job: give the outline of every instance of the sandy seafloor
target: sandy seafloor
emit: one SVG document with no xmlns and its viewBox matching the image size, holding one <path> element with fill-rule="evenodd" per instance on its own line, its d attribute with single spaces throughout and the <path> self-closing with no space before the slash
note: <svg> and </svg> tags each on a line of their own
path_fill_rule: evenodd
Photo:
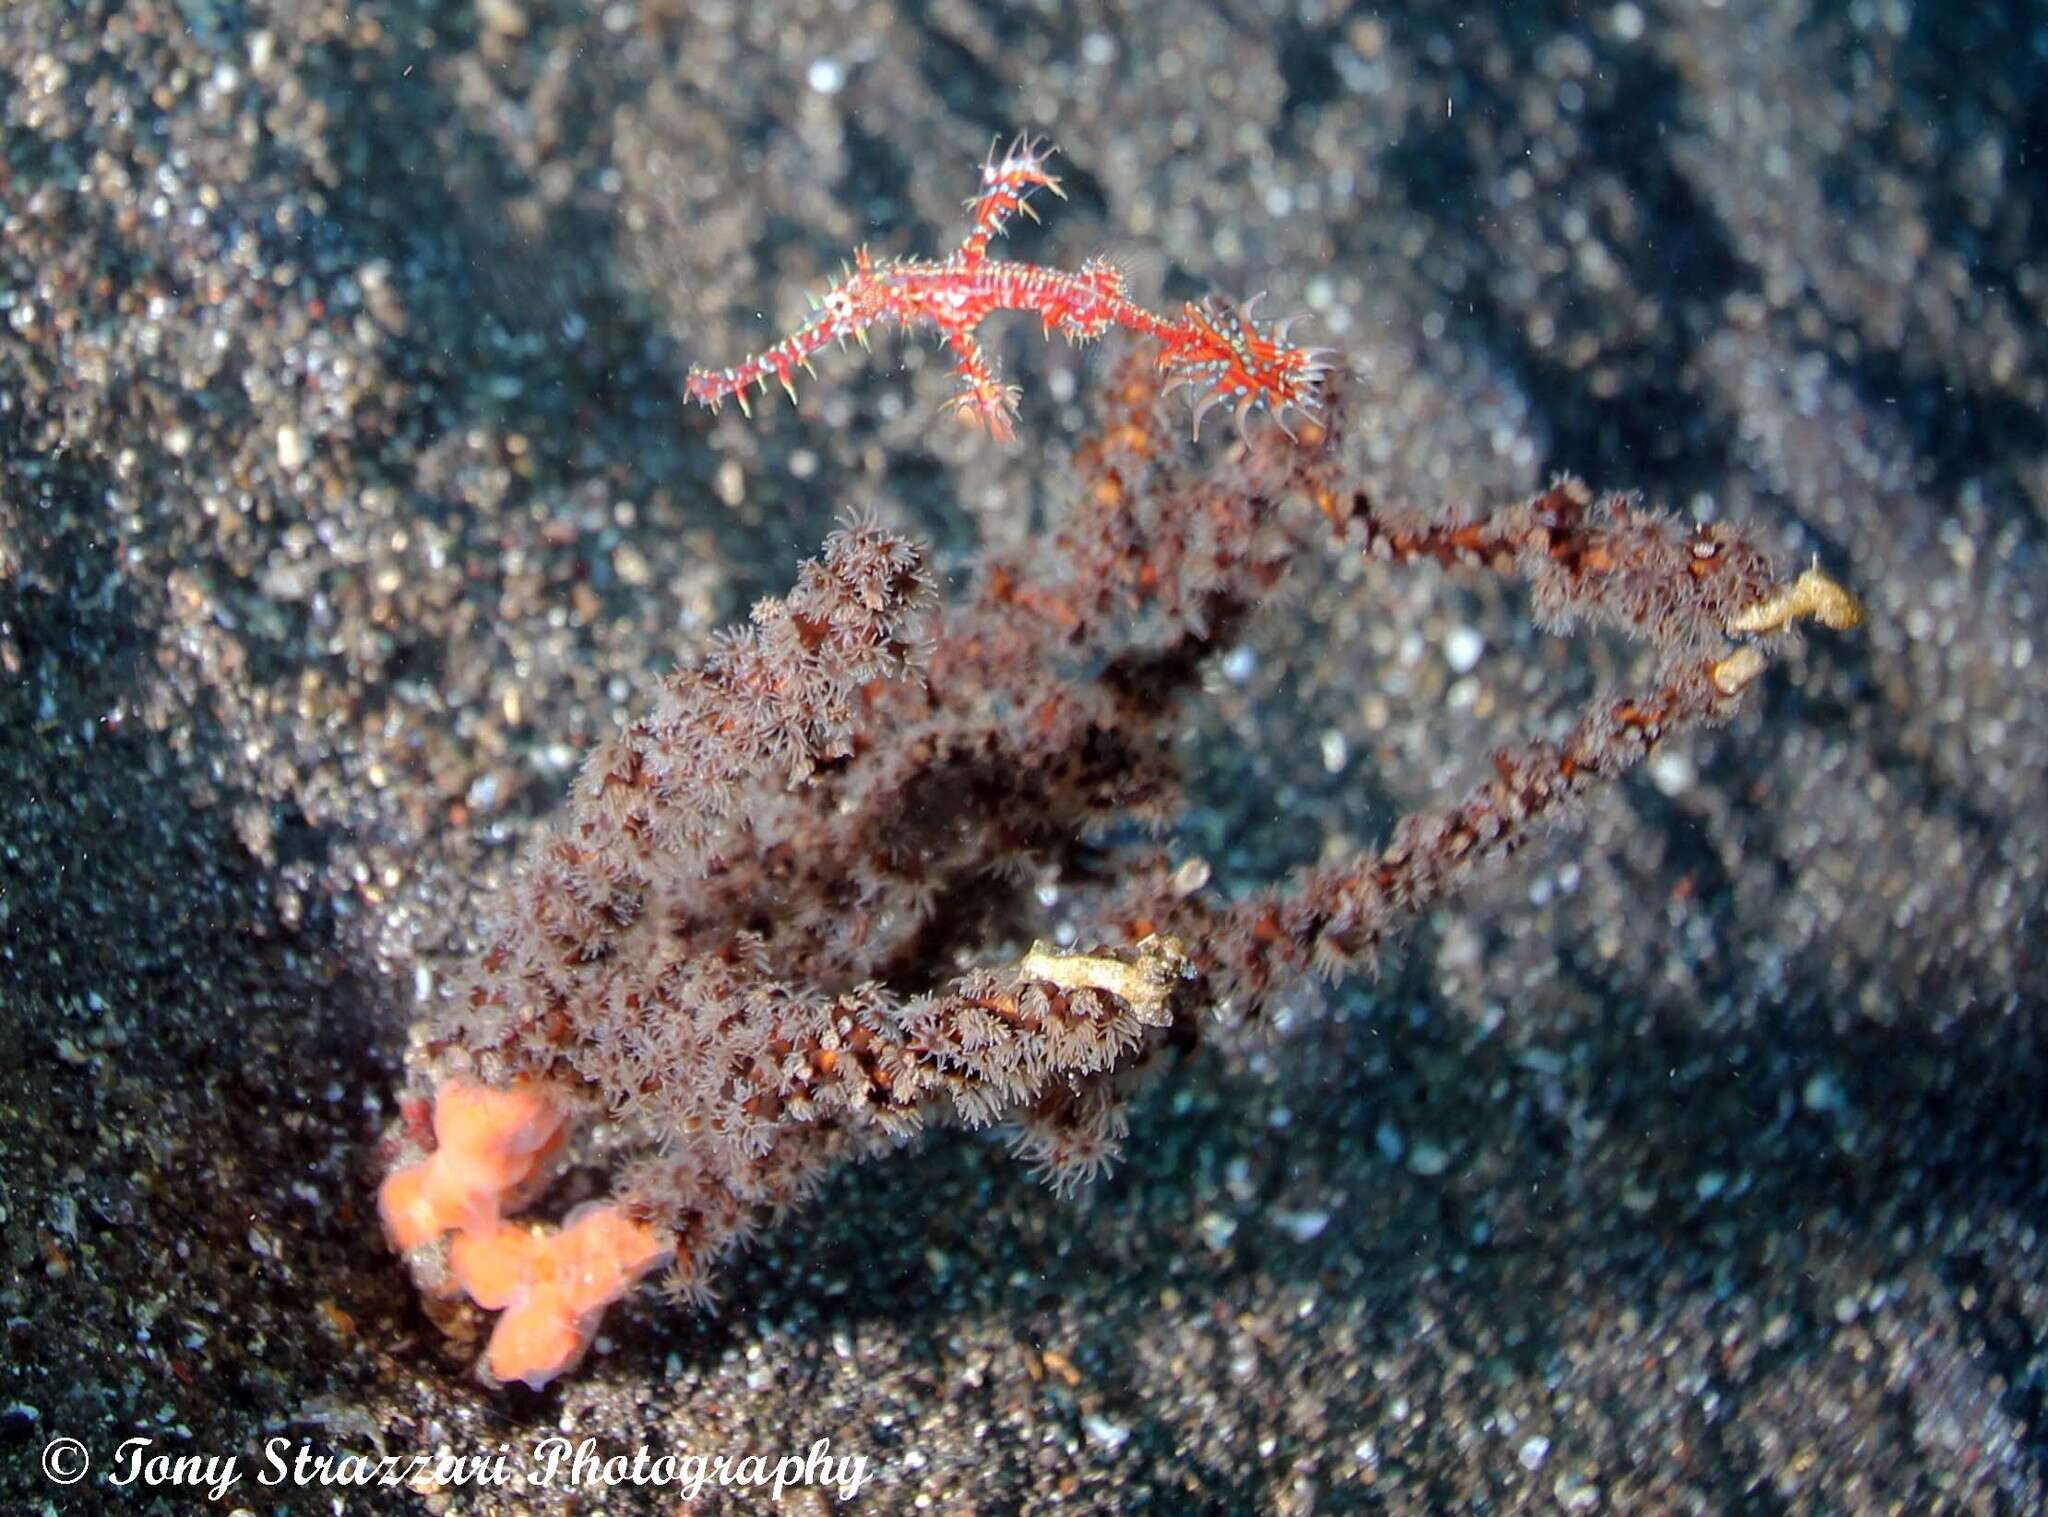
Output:
<svg viewBox="0 0 2048 1517">
<path fill-rule="evenodd" d="M 262 1489 L 259 1445 L 480 1453 L 565 1431 L 618 1450 L 777 1451 L 825 1439 L 874 1463 L 861 1511 L 2022 1512 L 2048 1487 L 2048 1148 L 2042 1124 L 2048 645 L 2048 221 L 2048 22 L 2024 5 L 1200 6 L 328 0 L 7 0 L 0 25 L 0 1509 L 661 1512 L 766 1506 L 718 1492 Z M 677 400 L 689 361 L 728 362 L 793 324 L 849 250 L 942 251 L 989 142 L 1026 130 L 1058 141 L 1072 199 L 1014 246 L 1033 260 L 1126 252 L 1163 299 L 1268 288 L 1360 370 L 1386 495 L 1510 498 L 1562 469 L 1746 524 L 1860 589 L 1873 622 L 1783 661 L 1738 725 L 1673 749 L 1471 898 L 1426 920 L 1379 983 L 1289 1008 L 1278 1036 L 1218 1036 L 1141 1100 L 1127 1165 L 1073 1204 L 1032 1185 L 995 1141 L 956 1135 L 857 1173 L 730 1268 L 714 1319 L 636 1298 L 580 1374 L 542 1394 L 486 1392 L 467 1376 L 480 1317 L 434 1326 L 379 1237 L 370 1197 L 407 1029 L 584 745 L 634 710 L 651 677 L 786 578 L 843 506 L 873 507 L 963 565 L 976 540 L 1019 541 L 1065 511 L 1064 463 L 1109 355 L 1043 345 L 1028 318 L 995 335 L 1026 397 L 1014 448 L 932 422 L 949 382 L 928 344 L 834 358 L 801 401 L 713 419 Z M 1493 746 L 1556 726 L 1617 653 L 1546 642 L 1498 586 L 1328 562 L 1306 567 L 1189 724 L 1195 800 L 1180 842 L 1238 885 L 1386 829 L 1400 808 L 1480 773 Z M 244 1463 L 223 1499 L 100 1482 L 127 1437 Z M 43 1448 L 71 1436 L 100 1466 L 69 1489 L 38 1472 Z"/>
</svg>

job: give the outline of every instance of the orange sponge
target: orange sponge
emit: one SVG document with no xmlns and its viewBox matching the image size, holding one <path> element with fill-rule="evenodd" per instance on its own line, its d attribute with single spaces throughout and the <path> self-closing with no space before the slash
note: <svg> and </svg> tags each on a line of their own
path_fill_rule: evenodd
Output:
<svg viewBox="0 0 2048 1517">
<path fill-rule="evenodd" d="M 433 1119 L 438 1148 L 427 1158 L 388 1177 L 379 1190 L 380 1216 L 394 1247 L 407 1252 L 450 1231 L 496 1223 L 506 1196 L 526 1183 L 564 1137 L 563 1112 L 536 1086 L 497 1090 L 466 1080 L 451 1080 L 436 1095 Z"/>
<path fill-rule="evenodd" d="M 603 1310 L 651 1270 L 674 1256 L 673 1242 L 642 1223 L 629 1220 L 613 1205 L 581 1207 L 558 1232 L 530 1231 L 501 1223 L 459 1233 L 451 1246 L 449 1263 L 455 1279 L 481 1307 L 503 1311 L 487 1347 L 485 1363 L 491 1377 L 501 1382 L 519 1380 L 537 1389 L 578 1363 L 595 1332 Z"/>
<path fill-rule="evenodd" d="M 537 1391 L 557 1375 L 572 1369 L 580 1362 L 595 1331 L 596 1316 L 581 1318 L 571 1313 L 548 1291 L 542 1291 L 503 1313 L 490 1337 L 483 1363 L 490 1380 L 503 1383 L 519 1379 Z"/>
<path fill-rule="evenodd" d="M 676 1252 L 672 1239 L 604 1204 L 578 1208 L 558 1231 L 515 1227 L 502 1220 L 565 1137 L 564 1112 L 540 1089 L 529 1085 L 500 1090 L 461 1079 L 448 1081 L 436 1094 L 433 1116 L 437 1147 L 428 1157 L 389 1176 L 379 1190 L 379 1209 L 388 1238 L 406 1252 L 453 1233 L 447 1254 L 451 1280 L 481 1307 L 502 1312 L 486 1351 L 485 1369 L 496 1382 L 520 1380 L 537 1389 L 579 1361 L 596 1331 L 603 1309 Z"/>
</svg>

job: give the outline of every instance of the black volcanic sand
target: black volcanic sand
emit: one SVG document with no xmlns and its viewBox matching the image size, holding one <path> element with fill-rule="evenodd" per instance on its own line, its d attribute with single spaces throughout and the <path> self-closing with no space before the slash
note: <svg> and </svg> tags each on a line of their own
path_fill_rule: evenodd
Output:
<svg viewBox="0 0 2048 1517">
<path fill-rule="evenodd" d="M 862 1452 L 871 1511 L 2016 1512 L 2040 1508 L 2048 1466 L 2043 840 L 2048 831 L 2048 342 L 2048 35 L 2023 7 L 1675 5 L 1211 8 L 793 5 L 12 0 L 0 10 L 0 1239 L 0 1506 L 89 1512 L 120 1493 L 38 1473 L 49 1439 L 244 1458 L 244 1482 L 210 1510 L 675 1512 L 678 1490 L 263 1490 L 252 1453 L 270 1437 L 333 1449 L 482 1453 L 563 1430 L 616 1449 Z M 1127 249 L 1154 299 L 1268 289 L 1360 370 L 1385 495 L 1508 498 L 1563 470 L 1744 524 L 1859 588 L 1873 623 L 1788 657 L 1735 728 L 1674 749 L 1414 938 L 1378 983 L 1289 1008 L 1277 1037 L 1225 1031 L 1145 1095 L 1123 1169 L 1072 1205 L 1029 1183 L 995 1141 L 954 1136 L 836 1183 L 726 1274 L 715 1318 L 636 1298 L 580 1375 L 542 1394 L 488 1392 L 467 1377 L 482 1317 L 429 1318 L 380 1239 L 370 1199 L 407 1030 L 584 747 L 856 506 L 916 529 L 957 569 L 979 540 L 1019 540 L 1068 509 L 1063 464 L 1108 357 L 1044 345 L 1027 317 L 993 335 L 1026 398 L 1016 447 L 937 425 L 943 358 L 889 336 L 747 422 L 678 404 L 688 362 L 728 363 L 790 326 L 850 250 L 941 251 L 990 141 L 1028 129 L 1058 140 L 1071 198 L 1013 246 L 1047 262 Z M 1387 828 L 1402 807 L 1480 774 L 1493 747 L 1556 726 L 1627 651 L 1547 642 L 1500 587 L 1332 561 L 1310 567 L 1218 673 L 1186 745 L 1200 779 L 1179 843 L 1236 887 Z M 161 1489 L 121 1510 L 200 1510 L 198 1493 Z"/>
</svg>

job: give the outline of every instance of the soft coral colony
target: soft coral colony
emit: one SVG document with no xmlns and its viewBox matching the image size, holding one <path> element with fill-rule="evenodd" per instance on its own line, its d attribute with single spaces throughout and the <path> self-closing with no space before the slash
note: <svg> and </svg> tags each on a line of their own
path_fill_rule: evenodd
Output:
<svg viewBox="0 0 2048 1517">
<path fill-rule="evenodd" d="M 965 597 L 942 604 L 916 544 L 868 521 L 834 531 L 784 599 L 764 601 L 702 661 L 665 678 L 645 715 L 591 752 L 568 805 L 500 900 L 485 941 L 412 1056 L 413 1088 L 379 1200 L 385 1228 L 425 1289 L 500 1312 L 480 1368 L 488 1378 L 542 1385 L 580 1359 L 606 1307 L 659 1267 L 683 1298 L 701 1297 L 714 1264 L 754 1229 L 809 1196 L 837 1164 L 889 1154 L 929 1127 L 1007 1125 L 1018 1153 L 1061 1189 L 1097 1175 L 1119 1152 L 1127 1082 L 1225 1003 L 1251 1016 L 1281 988 L 1366 965 L 1401 926 L 1513 852 L 1567 802 L 1633 766 L 1680 730 L 1729 719 L 1795 622 L 1854 627 L 1861 607 L 1817 568 L 1790 579 L 1732 525 L 1690 525 L 1568 482 L 1498 511 L 1390 506 L 1366 493 L 1340 375 L 1225 306 L 1190 307 L 1178 324 L 1128 316 L 1120 282 L 1097 265 L 1076 276 L 987 261 L 984 246 L 1033 185 L 1052 186 L 1038 155 L 1021 147 L 986 170 L 973 236 L 947 264 L 862 265 L 805 331 L 741 367 L 690 381 L 707 404 L 795 364 L 856 322 L 930 320 L 960 359 L 964 409 L 1004 433 L 1015 408 L 973 345 L 973 325 L 994 308 L 1023 306 L 1086 336 L 1114 323 L 1158 340 L 1159 363 L 1126 362 L 1099 398 L 1100 430 L 1075 456 L 1077 513 L 1051 544 L 982 562 Z M 1563 737 L 1499 755 L 1484 785 L 1403 821 L 1383 847 L 1320 864 L 1235 902 L 1207 889 L 1205 870 L 1116 824 L 1169 820 L 1179 794 L 1171 744 L 1182 703 L 1299 553 L 1318 542 L 1394 561 L 1428 560 L 1522 577 L 1546 627 L 1594 626 L 1647 641 L 1657 666 L 1641 690 L 1595 698 Z M 1164 416 L 1160 374 L 1198 385 L 1197 403 L 1294 412 L 1300 435 L 1264 428 L 1207 463 Z M 569 1164 L 612 1170 L 612 1193 L 551 1225 L 513 1219 Z M 1039 887 L 1061 882 L 1056 920 Z"/>
</svg>

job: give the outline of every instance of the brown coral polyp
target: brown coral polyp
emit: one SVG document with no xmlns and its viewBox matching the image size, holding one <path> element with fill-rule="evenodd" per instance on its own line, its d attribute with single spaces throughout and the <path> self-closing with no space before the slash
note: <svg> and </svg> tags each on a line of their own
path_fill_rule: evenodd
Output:
<svg viewBox="0 0 2048 1517">
<path fill-rule="evenodd" d="M 919 547 L 871 521 L 845 524 L 799 572 L 795 589 L 657 688 L 644 716 L 591 751 L 563 817 L 537 842 L 415 1064 L 421 1092 L 542 1091 L 577 1145 L 617 1171 L 604 1239 L 629 1245 L 559 1314 L 548 1230 L 501 1233 L 495 1206 L 445 1224 L 474 1235 L 464 1254 L 523 1269 L 520 1376 L 536 1384 L 587 1343 L 598 1311 L 655 1260 L 673 1257 L 672 1289 L 699 1298 L 715 1263 L 759 1224 L 806 1198 L 836 1164 L 885 1155 L 931 1126 L 1009 1124 L 1017 1153 L 1063 1190 L 1113 1164 L 1127 1129 L 1121 1094 L 1133 1073 L 1224 1003 L 1247 1015 L 1302 978 L 1369 968 L 1406 921 L 1466 888 L 1594 786 L 1627 771 L 1679 731 L 1730 717 L 1779 632 L 1844 602 L 1786 587 L 1769 557 L 1728 523 L 1694 526 L 1568 480 L 1492 513 L 1383 503 L 1369 494 L 1349 445 L 1342 385 L 1298 444 L 1270 431 L 1222 454 L 1194 450 L 1163 417 L 1155 385 L 1133 364 L 1109 385 L 1099 431 L 1076 455 L 1075 513 L 1051 542 L 983 562 L 963 599 L 941 604 Z M 1326 862 L 1234 903 L 1120 822 L 1163 823 L 1180 803 L 1171 743 L 1185 698 L 1307 544 L 1332 540 L 1345 551 L 1509 574 L 1527 583 L 1535 619 L 1554 631 L 1585 624 L 1649 644 L 1657 667 L 1642 690 L 1596 696 L 1563 738 L 1500 754 L 1487 781 L 1402 821 L 1384 846 Z M 390 1231 L 428 1279 L 446 1279 L 445 1239 L 416 1218 Z M 1051 929 L 1037 887 L 1063 881 L 1062 920 L 1082 922 L 1077 952 L 1028 945 Z M 403 1193 L 437 1160 L 412 1154 L 390 1184 Z"/>
</svg>

